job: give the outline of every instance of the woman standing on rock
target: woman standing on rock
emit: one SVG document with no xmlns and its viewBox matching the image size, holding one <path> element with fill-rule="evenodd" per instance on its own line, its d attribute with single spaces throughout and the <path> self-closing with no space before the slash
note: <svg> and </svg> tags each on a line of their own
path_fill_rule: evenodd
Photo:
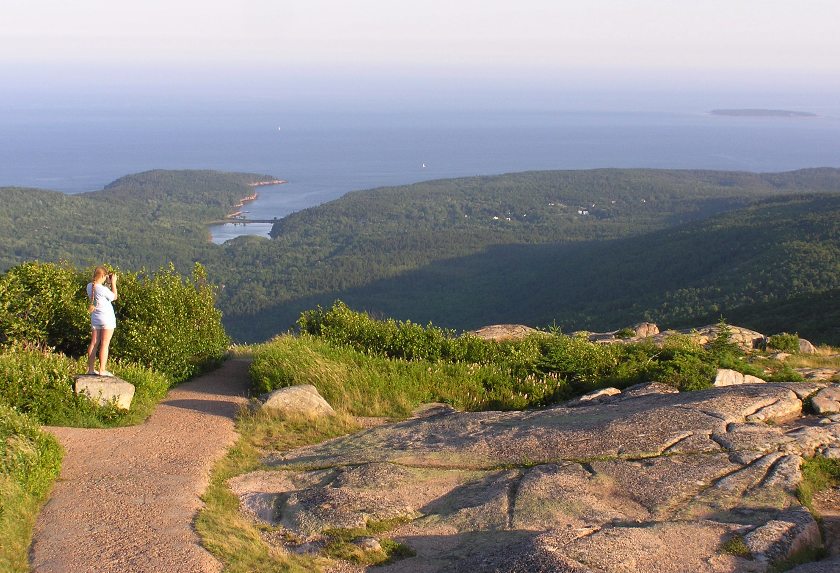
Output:
<svg viewBox="0 0 840 573">
<path fill-rule="evenodd" d="M 114 376 L 107 369 L 109 346 L 116 324 L 116 319 L 112 303 L 118 297 L 117 290 L 117 273 L 109 273 L 103 266 L 99 266 L 94 270 L 92 282 L 87 285 L 87 292 L 90 302 L 89 310 L 91 317 L 91 341 L 88 351 L 88 360 L 87 375 Z M 98 352 L 100 370 L 97 372 L 94 368 L 97 356 L 97 348 Z M 109 286 L 104 285 L 107 279 Z"/>
</svg>

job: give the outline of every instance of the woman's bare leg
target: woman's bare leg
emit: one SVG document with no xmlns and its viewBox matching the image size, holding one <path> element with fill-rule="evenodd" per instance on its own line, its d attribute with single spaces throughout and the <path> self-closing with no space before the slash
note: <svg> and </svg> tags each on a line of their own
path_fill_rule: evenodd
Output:
<svg viewBox="0 0 840 573">
<path fill-rule="evenodd" d="M 91 342 L 89 346 L 87 355 L 88 357 L 88 363 L 87 372 L 90 373 L 95 371 L 95 365 L 97 349 L 100 345 L 100 336 L 101 330 L 92 327 L 91 334 Z"/>
<path fill-rule="evenodd" d="M 101 329 L 100 332 L 99 357 L 100 367 L 100 372 L 107 372 L 107 364 L 109 353 L 109 346 L 114 330 L 115 329 Z"/>
</svg>

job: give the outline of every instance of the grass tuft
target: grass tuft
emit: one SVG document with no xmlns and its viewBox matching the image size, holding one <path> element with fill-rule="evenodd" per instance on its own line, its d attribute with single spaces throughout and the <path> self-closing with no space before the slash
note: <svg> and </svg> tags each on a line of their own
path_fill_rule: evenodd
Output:
<svg viewBox="0 0 840 573">
<path fill-rule="evenodd" d="M 734 535 L 725 541 L 722 545 L 720 551 L 725 554 L 751 559 L 754 558 L 742 535 Z"/>
<path fill-rule="evenodd" d="M 840 486 L 840 459 L 830 459 L 818 456 L 805 459 L 801 467 L 803 479 L 798 487 L 797 494 L 799 501 L 813 513 L 817 513 L 813 505 L 813 496 L 818 492 L 833 487 Z"/>
</svg>

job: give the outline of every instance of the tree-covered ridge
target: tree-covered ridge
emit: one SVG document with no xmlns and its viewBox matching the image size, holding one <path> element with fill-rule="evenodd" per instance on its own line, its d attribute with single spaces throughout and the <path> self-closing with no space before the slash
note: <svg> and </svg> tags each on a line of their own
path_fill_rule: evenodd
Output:
<svg viewBox="0 0 840 573">
<path fill-rule="evenodd" d="M 205 170 L 154 170 L 125 176 L 107 185 L 103 190 L 91 192 L 84 195 L 100 200 L 118 200 L 159 217 L 176 217 L 203 222 L 209 219 L 220 218 L 228 213 L 229 209 L 245 196 L 250 195 L 253 191 L 249 184 L 276 179 L 272 176 L 243 173 L 234 173 Z"/>
<path fill-rule="evenodd" d="M 557 240 L 597 239 L 637 234 L 658 226 L 697 219 L 729 210 L 753 197 L 814 191 L 840 192 L 840 175 L 833 169 L 806 170 L 780 174 L 759 174 L 735 172 L 622 169 L 597 169 L 584 171 L 548 171 L 443 180 L 350 193 L 330 203 L 293 214 L 275 224 L 272 236 L 285 239 L 314 228 L 324 237 L 337 238 L 386 232 L 425 229 L 436 232 L 455 230 L 480 234 L 493 242 L 553 242 Z"/>
<path fill-rule="evenodd" d="M 731 172 L 602 169 L 604 170 L 534 172 L 438 181 L 352 193 L 330 203 L 290 215 L 273 226 L 274 242 L 248 240 L 235 241 L 226 248 L 240 261 L 248 261 L 237 277 L 230 277 L 220 299 L 225 306 L 244 312 L 242 331 L 232 316 L 228 322 L 238 337 L 262 323 L 263 337 L 291 323 L 296 314 L 314 301 L 328 305 L 331 296 L 362 302 L 362 307 L 394 316 L 433 320 L 452 326 L 474 326 L 477 317 L 492 307 L 458 285 L 473 283 L 471 276 L 483 276 L 479 291 L 498 287 L 497 307 L 522 307 L 503 300 L 521 296 L 521 290 L 510 291 L 509 285 L 541 271 L 542 260 L 535 269 L 517 265 L 515 274 L 492 264 L 493 258 L 519 244 L 526 245 L 615 240 L 648 233 L 744 207 L 756 200 L 788 193 L 840 191 L 840 170 L 822 169 L 768 175 Z M 418 295 L 414 303 L 387 304 L 382 301 L 403 300 L 403 277 L 423 276 L 425 268 L 440 269 L 446 274 L 416 290 L 408 277 L 408 292 Z M 463 259 L 482 261 L 489 248 L 491 256 L 468 276 L 457 269 Z M 448 309 L 444 316 L 433 309 Z M 472 317 L 462 325 L 458 319 Z"/>
<path fill-rule="evenodd" d="M 605 241 L 519 245 L 498 245 L 470 255 L 433 262 L 419 269 L 356 287 L 277 305 L 248 320 L 250 329 L 266 328 L 294 320 L 290 310 L 300 310 L 340 298 L 355 308 L 367 309 L 378 314 L 464 329 L 509 322 L 542 325 L 555 323 L 565 329 L 611 330 L 646 318 L 667 326 L 691 326 L 734 313 L 743 305 L 766 305 L 754 320 L 740 312 L 737 323 L 756 328 L 799 328 L 801 334 L 825 341 L 838 341 L 840 334 L 830 324 L 832 314 L 819 306 L 798 305 L 799 317 L 788 315 L 786 324 L 766 320 L 773 306 L 799 294 L 824 292 L 840 284 L 840 195 L 796 195 L 756 201 L 748 207 L 704 220 L 630 237 Z"/>
<path fill-rule="evenodd" d="M 766 176 L 757 174 L 697 171 L 609 170 L 536 172 L 438 181 L 352 193 L 330 203 L 290 215 L 273 226 L 273 245 L 248 244 L 232 246 L 239 257 L 271 260 L 279 256 L 286 261 L 282 292 L 270 288 L 265 298 L 274 299 L 362 285 L 444 259 L 467 256 L 496 245 L 550 243 L 614 239 L 644 233 L 735 209 L 758 197 L 813 190 L 834 192 L 840 190 L 840 176 L 835 169 L 818 175 L 809 171 L 781 176 Z M 259 265 L 244 271 L 252 283 L 266 285 Z"/>
<path fill-rule="evenodd" d="M 254 192 L 249 183 L 273 179 L 269 176 L 209 171 L 151 171 L 121 178 L 100 191 L 73 195 L 36 189 L 0 188 L 0 199 L 4 206 L 0 219 L 0 270 L 28 260 L 58 261 L 65 260 L 84 265 L 99 264 L 104 261 L 136 268 L 158 268 L 173 262 L 180 268 L 190 268 L 195 261 L 207 261 L 213 257 L 214 246 L 209 244 L 206 222 L 224 217 L 242 198 Z"/>
</svg>

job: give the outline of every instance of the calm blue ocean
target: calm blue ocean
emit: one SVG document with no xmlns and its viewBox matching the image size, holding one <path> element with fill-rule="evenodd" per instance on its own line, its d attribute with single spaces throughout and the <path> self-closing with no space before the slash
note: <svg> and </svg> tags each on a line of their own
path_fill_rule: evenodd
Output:
<svg viewBox="0 0 840 573">
<path fill-rule="evenodd" d="M 703 110 L 676 112 L 417 112 L 408 114 L 315 112 L 290 113 L 266 105 L 241 107 L 203 105 L 195 109 L 136 109 L 129 106 L 106 109 L 0 109 L 0 184 L 44 188 L 70 193 L 94 190 L 125 174 L 152 169 L 205 168 L 262 173 L 288 180 L 289 184 L 261 189 L 259 199 L 246 206 L 250 218 L 274 218 L 337 198 L 348 191 L 442 178 L 542 169 L 574 169 L 610 167 L 691 168 L 760 171 L 778 171 L 821 166 L 840 167 L 840 109 L 811 118 L 755 118 L 714 116 Z M 266 234 L 270 225 L 214 227 L 213 240 L 220 242 L 240 234 Z"/>
</svg>

